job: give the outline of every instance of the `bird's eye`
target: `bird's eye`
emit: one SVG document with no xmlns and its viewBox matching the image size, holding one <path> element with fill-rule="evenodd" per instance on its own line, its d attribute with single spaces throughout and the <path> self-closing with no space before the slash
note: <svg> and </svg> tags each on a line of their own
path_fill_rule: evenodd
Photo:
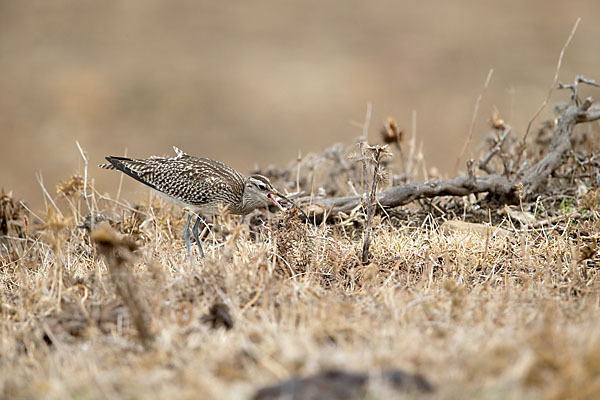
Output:
<svg viewBox="0 0 600 400">
<path fill-rule="evenodd" d="M 267 190 L 267 186 L 265 184 L 260 183 L 256 185 L 258 186 L 257 187 L 260 189 L 258 190 L 265 191 Z"/>
</svg>

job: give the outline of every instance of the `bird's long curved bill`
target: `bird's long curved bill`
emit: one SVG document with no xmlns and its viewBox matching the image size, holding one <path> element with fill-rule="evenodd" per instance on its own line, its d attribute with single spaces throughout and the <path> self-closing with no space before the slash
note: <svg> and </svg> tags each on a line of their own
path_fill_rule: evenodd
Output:
<svg viewBox="0 0 600 400">
<path fill-rule="evenodd" d="M 308 216 L 294 201 L 290 199 L 278 192 L 275 192 L 276 195 L 284 199 L 289 202 L 302 213 L 304 217 L 308 220 L 310 220 Z M 267 196 L 273 203 L 273 204 L 279 208 L 279 209 L 284 210 L 284 209 L 274 197 L 270 192 Z"/>
<path fill-rule="evenodd" d="M 268 193 L 267 196 L 268 199 L 278 208 L 283 211 L 284 210 L 285 210 L 277 200 L 272 193 Z"/>
</svg>

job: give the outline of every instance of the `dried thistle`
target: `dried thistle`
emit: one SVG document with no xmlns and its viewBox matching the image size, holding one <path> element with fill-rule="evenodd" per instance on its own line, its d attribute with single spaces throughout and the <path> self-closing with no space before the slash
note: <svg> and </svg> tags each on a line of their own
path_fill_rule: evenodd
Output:
<svg viewBox="0 0 600 400">
<path fill-rule="evenodd" d="M 20 203 L 15 201 L 12 195 L 12 192 L 6 192 L 2 187 L 0 194 L 0 235 L 7 235 L 11 229 L 15 229 L 17 234 L 20 235 L 25 227 L 25 218 L 26 218 L 23 205 Z"/>
<path fill-rule="evenodd" d="M 380 132 L 384 143 L 388 144 L 395 143 L 399 146 L 399 144 L 402 140 L 403 136 L 403 131 L 396 122 L 393 117 L 388 117 L 385 122 Z"/>
<path fill-rule="evenodd" d="M 49 208 L 45 226 L 44 227 L 46 235 L 56 258 L 56 274 L 53 281 L 51 291 L 56 290 L 57 310 L 61 309 L 62 294 L 64 285 L 63 280 L 64 271 L 63 260 L 63 247 L 66 235 L 68 234 L 67 228 L 72 225 L 72 217 L 65 217 L 61 214 L 52 211 L 54 209 Z"/>
<path fill-rule="evenodd" d="M 142 344 L 146 349 L 150 348 L 154 339 L 154 334 L 150 327 L 151 321 L 151 317 L 148 306 L 140 294 L 139 288 L 134 276 L 128 266 L 134 257 L 132 252 L 137 249 L 137 245 L 132 240 L 122 236 L 109 225 L 105 220 L 98 227 L 92 235 L 92 239 L 98 246 L 99 252 L 106 258 L 108 267 L 111 273 L 111 277 L 117 292 L 127 307 L 132 318 Z"/>
<path fill-rule="evenodd" d="M 77 175 L 73 175 L 67 180 L 60 183 L 56 185 L 57 193 L 62 193 L 66 196 L 70 196 L 76 193 L 81 192 L 84 187 L 84 178 Z"/>
<path fill-rule="evenodd" d="M 391 157 L 391 152 L 389 152 L 387 145 L 381 146 L 377 145 L 373 147 L 362 141 L 359 145 L 362 156 L 363 155 L 362 159 L 365 177 L 365 181 L 367 177 L 367 172 L 371 164 L 373 165 L 373 175 L 370 190 L 368 188 L 368 182 L 366 181 L 365 189 L 367 217 L 364 233 L 363 244 L 361 259 L 363 265 L 369 264 L 369 249 L 371 241 L 372 227 L 371 225 L 376 201 L 376 194 L 377 186 L 383 176 L 381 168 L 381 163 L 382 159 Z"/>
<path fill-rule="evenodd" d="M 100 252 L 107 257 L 113 257 L 113 252 L 123 250 L 128 255 L 138 248 L 137 244 L 132 240 L 125 236 L 120 235 L 117 231 L 112 228 L 107 221 L 102 221 L 92 235 L 92 239 L 99 247 Z M 122 257 L 123 253 L 119 256 Z"/>
<path fill-rule="evenodd" d="M 54 212 L 49 207 L 48 212 L 48 218 L 46 219 L 46 223 L 44 227 L 47 230 L 54 236 L 57 237 L 61 233 L 62 233 L 64 229 L 72 225 L 73 217 L 65 217 L 62 215 Z"/>
</svg>

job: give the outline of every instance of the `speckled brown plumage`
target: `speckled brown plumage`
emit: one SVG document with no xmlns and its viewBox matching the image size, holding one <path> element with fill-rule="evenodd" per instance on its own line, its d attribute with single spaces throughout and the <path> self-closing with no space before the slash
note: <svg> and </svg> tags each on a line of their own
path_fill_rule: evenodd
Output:
<svg viewBox="0 0 600 400">
<path fill-rule="evenodd" d="M 218 161 L 207 158 L 200 158 L 191 156 L 176 148 L 177 155 L 173 157 L 153 157 L 146 159 L 136 159 L 112 156 L 106 157 L 110 164 L 100 164 L 101 168 L 118 170 L 145 184 L 184 206 L 190 206 L 200 212 L 215 211 L 220 203 L 228 207 L 229 212 L 236 214 L 245 214 L 246 210 L 242 206 L 242 199 L 246 177 L 236 170 Z"/>
<path fill-rule="evenodd" d="M 201 218 L 200 213 L 216 212 L 221 205 L 226 207 L 229 213 L 244 215 L 259 207 L 267 205 L 271 203 L 282 209 L 275 196 L 284 198 L 299 208 L 296 204 L 277 191 L 266 177 L 259 175 L 253 175 L 246 177 L 234 169 L 218 161 L 206 158 L 193 157 L 174 147 L 176 157 L 151 157 L 147 159 L 134 159 L 125 157 L 109 156 L 105 158 L 111 164 L 100 164 L 100 168 L 118 170 L 155 190 L 162 196 L 192 211 L 189 215 L 184 230 L 184 237 L 191 259 L 191 249 L 189 231 L 190 222 L 193 214 L 197 215 L 192 232 L 204 258 L 204 251 L 201 245 L 198 233 L 198 229 Z M 304 216 L 308 219 L 305 213 L 300 209 Z"/>
</svg>

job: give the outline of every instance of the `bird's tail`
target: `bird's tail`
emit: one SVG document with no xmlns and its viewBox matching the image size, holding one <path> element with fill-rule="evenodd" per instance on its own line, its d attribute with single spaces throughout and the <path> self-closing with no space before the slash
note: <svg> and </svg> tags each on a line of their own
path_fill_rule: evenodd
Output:
<svg viewBox="0 0 600 400">
<path fill-rule="evenodd" d="M 112 164 L 98 164 L 98 167 L 103 169 L 112 170 L 116 170 L 115 166 Z"/>
<path fill-rule="evenodd" d="M 120 170 L 122 171 L 125 166 L 129 163 L 134 163 L 137 161 L 130 158 L 124 157 L 108 156 L 107 155 L 106 160 L 110 162 L 110 164 L 99 164 L 98 167 L 101 168 L 111 170 Z"/>
<path fill-rule="evenodd" d="M 141 160 L 115 156 L 107 156 L 106 159 L 111 164 L 99 164 L 100 169 L 101 168 L 120 171 L 140 182 L 157 190 L 159 190 L 152 181 L 153 169 L 152 160 Z"/>
</svg>

